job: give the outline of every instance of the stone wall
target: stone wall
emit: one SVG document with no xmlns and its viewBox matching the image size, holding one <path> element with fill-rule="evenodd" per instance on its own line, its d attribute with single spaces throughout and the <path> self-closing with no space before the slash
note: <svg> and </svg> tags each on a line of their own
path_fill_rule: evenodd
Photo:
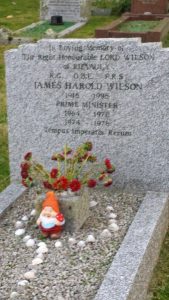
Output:
<svg viewBox="0 0 169 300">
<path fill-rule="evenodd" d="M 168 9 L 168 0 L 133 0 L 132 3 L 132 7 L 131 12 L 134 13 L 141 13 L 150 12 L 154 14 L 163 14 L 167 13 Z"/>
<path fill-rule="evenodd" d="M 51 16 L 55 15 L 59 15 L 63 16 L 63 21 L 79 21 L 83 18 L 89 17 L 90 13 L 90 0 L 41 0 L 40 16 L 42 20 L 50 20 Z"/>
</svg>

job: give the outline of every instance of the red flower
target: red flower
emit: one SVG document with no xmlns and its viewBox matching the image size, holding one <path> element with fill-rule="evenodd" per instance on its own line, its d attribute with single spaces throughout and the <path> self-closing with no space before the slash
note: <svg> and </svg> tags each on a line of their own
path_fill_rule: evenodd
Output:
<svg viewBox="0 0 169 300">
<path fill-rule="evenodd" d="M 30 166 L 29 165 L 26 161 L 25 163 L 21 163 L 21 170 L 25 172 L 27 172 L 28 171 Z"/>
<path fill-rule="evenodd" d="M 53 168 L 50 173 L 51 178 L 56 178 L 58 173 L 58 169 Z"/>
<path fill-rule="evenodd" d="M 67 178 L 63 176 L 62 176 L 56 180 L 53 184 L 53 188 L 57 190 L 67 190 L 67 189 L 69 185 Z"/>
<path fill-rule="evenodd" d="M 53 155 L 51 159 L 54 160 L 58 161 L 56 160 L 60 161 L 64 161 L 65 159 L 64 155 L 59 153 L 57 154 L 58 153 L 54 154 Z"/>
<path fill-rule="evenodd" d="M 88 182 L 88 187 L 93 188 L 95 187 L 97 183 L 95 179 L 89 179 Z"/>
<path fill-rule="evenodd" d="M 29 176 L 27 171 L 21 171 L 21 176 L 24 180 L 25 179 Z"/>
<path fill-rule="evenodd" d="M 104 179 L 106 175 L 107 174 L 103 173 L 99 176 L 99 179 L 100 181 Z"/>
<path fill-rule="evenodd" d="M 24 179 L 22 179 L 22 184 L 23 186 L 28 187 L 28 186 Z"/>
<path fill-rule="evenodd" d="M 115 171 L 115 168 L 111 167 L 113 168 L 107 170 L 107 173 L 111 174 L 112 173 Z"/>
<path fill-rule="evenodd" d="M 81 184 L 79 180 L 78 179 L 74 179 L 70 182 L 69 186 L 72 192 L 76 192 L 76 191 L 80 190 L 81 186 Z"/>
<path fill-rule="evenodd" d="M 108 169 L 112 169 L 112 165 L 109 159 L 105 159 L 105 164 L 107 168 Z"/>
<path fill-rule="evenodd" d="M 51 158 L 51 160 L 57 161 L 57 155 L 54 154 Z"/>
<path fill-rule="evenodd" d="M 24 157 L 25 160 L 29 161 L 32 157 L 32 152 L 30 152 L 26 153 L 26 155 Z"/>
<path fill-rule="evenodd" d="M 52 189 L 52 185 L 47 181 L 44 181 L 43 183 L 44 187 L 48 189 Z"/>
<path fill-rule="evenodd" d="M 105 187 L 107 187 L 111 185 L 113 181 L 112 179 L 108 179 L 104 184 Z"/>
</svg>

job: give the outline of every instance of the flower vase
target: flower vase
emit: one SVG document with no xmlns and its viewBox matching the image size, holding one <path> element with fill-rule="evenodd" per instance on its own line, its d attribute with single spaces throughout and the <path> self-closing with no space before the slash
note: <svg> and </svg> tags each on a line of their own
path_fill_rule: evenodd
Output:
<svg viewBox="0 0 169 300">
<path fill-rule="evenodd" d="M 78 231 L 83 225 L 89 216 L 89 196 L 88 189 L 85 188 L 80 191 L 79 194 L 75 193 L 70 193 L 72 194 L 66 193 L 62 193 L 59 195 L 57 194 L 59 201 L 60 210 L 63 214 L 65 218 L 65 223 L 64 228 L 66 231 L 73 232 Z"/>
</svg>

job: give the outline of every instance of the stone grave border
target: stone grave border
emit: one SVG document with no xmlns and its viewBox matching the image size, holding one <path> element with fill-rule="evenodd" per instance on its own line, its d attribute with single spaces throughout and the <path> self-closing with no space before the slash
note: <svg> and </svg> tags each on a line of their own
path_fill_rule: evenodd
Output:
<svg viewBox="0 0 169 300">
<path fill-rule="evenodd" d="M 65 29 L 58 33 L 57 37 L 62 37 L 80 28 L 86 24 L 87 23 L 87 19 L 85 20 L 83 20 L 78 22 L 66 29 Z M 40 21 L 36 23 L 33 23 L 29 25 L 14 32 L 14 33 L 18 33 L 16 34 L 26 31 L 27 29 L 31 29 L 34 28 L 38 25 L 40 25 L 46 22 L 46 20 L 42 21 Z"/>
<path fill-rule="evenodd" d="M 7 38 L 0 38 L 0 45 L 20 45 L 30 43 L 37 43 L 34 38 L 18 37 L 14 37 L 10 40 Z M 77 23 L 66 29 L 65 29 L 58 33 L 56 38 L 62 38 L 78 29 L 79 29 L 84 26 L 87 22 L 87 20 L 84 21 L 84 20 Z M 41 22 L 34 23 L 18 30 L 13 33 L 19 33 L 23 32 L 28 29 L 31 28 L 33 28 L 39 24 L 41 24 L 45 22 L 46 21 L 39 21 Z M 44 37 L 43 39 L 45 39 Z"/>
<path fill-rule="evenodd" d="M 94 300 L 146 300 L 146 298 L 148 287 L 153 271 L 158 259 L 161 246 L 168 228 L 169 220 L 169 194 L 167 193 L 150 191 L 146 193 L 145 197 L 119 249 L 100 287 Z M 0 218 L 8 208 L 19 198 L 24 195 L 27 189 L 19 184 L 12 183 L 4 191 L 0 193 Z"/>
</svg>

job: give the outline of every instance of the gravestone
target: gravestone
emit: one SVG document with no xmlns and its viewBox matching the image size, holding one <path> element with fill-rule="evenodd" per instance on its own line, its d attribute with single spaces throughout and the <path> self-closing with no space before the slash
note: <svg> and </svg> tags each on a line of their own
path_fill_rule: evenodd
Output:
<svg viewBox="0 0 169 300">
<path fill-rule="evenodd" d="M 169 70 L 169 49 L 162 49 L 160 43 L 141 44 L 140 39 L 115 39 L 61 40 L 42 40 L 35 44 L 23 45 L 16 49 L 6 51 L 6 71 L 9 135 L 9 148 L 11 177 L 13 181 L 20 177 L 20 163 L 25 153 L 31 150 L 35 157 L 47 166 L 51 168 L 50 159 L 52 154 L 60 150 L 66 143 L 74 148 L 82 142 L 89 140 L 93 142 L 95 150 L 99 158 L 110 158 L 115 165 L 117 170 L 114 176 L 114 186 L 123 187 L 127 184 L 155 190 L 169 190 L 169 184 Z"/>
<path fill-rule="evenodd" d="M 63 21 L 79 21 L 89 16 L 90 14 L 90 0 L 41 0 L 40 5 L 40 16 L 42 20 L 50 20 L 52 16 L 59 15 L 63 17 Z"/>
<path fill-rule="evenodd" d="M 131 13 L 136 14 L 144 14 L 145 12 L 149 12 L 153 14 L 166 14 L 168 11 L 168 0 L 132 0 L 132 2 Z"/>
</svg>

